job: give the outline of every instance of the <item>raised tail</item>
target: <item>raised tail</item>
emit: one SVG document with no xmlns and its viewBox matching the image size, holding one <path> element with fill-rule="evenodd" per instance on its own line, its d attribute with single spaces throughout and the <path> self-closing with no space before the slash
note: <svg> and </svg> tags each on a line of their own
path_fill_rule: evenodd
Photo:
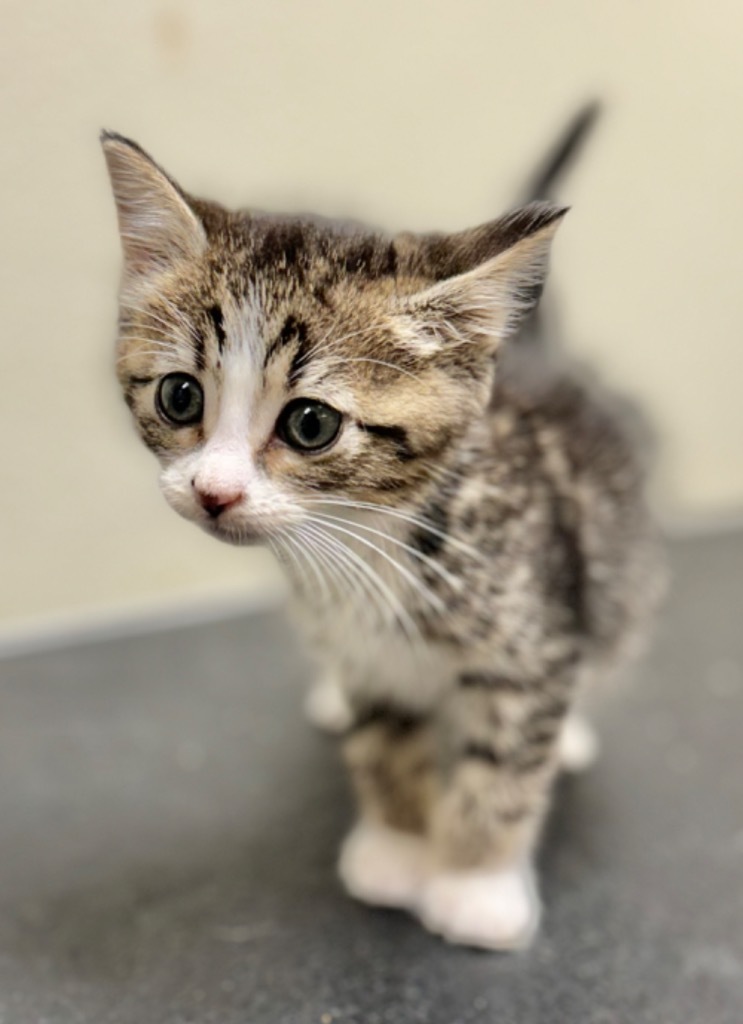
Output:
<svg viewBox="0 0 743 1024">
<path fill-rule="evenodd" d="M 599 101 L 592 101 L 579 109 L 530 178 L 521 195 L 521 204 L 537 200 L 554 199 L 565 175 L 581 151 L 601 111 Z M 546 307 L 542 302 L 524 322 L 515 339 L 515 348 L 523 350 L 548 347 L 552 349 L 560 346 L 559 327 L 552 303 L 548 302 Z"/>
<path fill-rule="evenodd" d="M 574 162 L 591 132 L 601 111 L 600 103 L 594 100 L 582 107 L 571 120 L 528 181 L 521 198 L 523 203 L 537 200 L 554 199 L 561 180 Z"/>
</svg>

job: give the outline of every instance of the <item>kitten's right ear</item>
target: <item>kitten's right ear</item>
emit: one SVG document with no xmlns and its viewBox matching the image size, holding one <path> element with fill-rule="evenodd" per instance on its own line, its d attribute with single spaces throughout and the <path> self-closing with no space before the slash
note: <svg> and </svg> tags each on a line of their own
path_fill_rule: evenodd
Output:
<svg viewBox="0 0 743 1024">
<path fill-rule="evenodd" d="M 143 278 L 169 267 L 178 260 L 198 256 L 206 247 L 206 236 L 203 225 L 192 209 L 180 188 L 136 143 L 115 133 L 103 131 L 101 138 L 117 209 L 119 227 L 125 260 L 125 276 L 129 278 Z"/>
</svg>

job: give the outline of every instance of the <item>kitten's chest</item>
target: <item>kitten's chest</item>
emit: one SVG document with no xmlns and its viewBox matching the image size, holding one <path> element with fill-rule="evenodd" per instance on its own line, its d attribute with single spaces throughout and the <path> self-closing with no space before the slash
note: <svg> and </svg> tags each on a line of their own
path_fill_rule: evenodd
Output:
<svg viewBox="0 0 743 1024">
<path fill-rule="evenodd" d="M 480 563 L 449 559 L 450 551 L 461 554 L 441 525 L 422 533 L 427 520 L 416 516 L 414 523 L 427 544 L 418 543 L 406 517 L 348 515 L 342 520 L 325 516 L 322 546 L 305 551 L 306 560 L 314 559 L 314 571 L 294 577 L 298 618 L 318 658 L 336 668 L 349 690 L 369 698 L 404 702 L 406 706 L 423 707 L 437 700 L 456 674 L 455 655 L 441 624 L 466 613 L 467 595 L 473 588 L 473 580 L 462 570 Z"/>
<path fill-rule="evenodd" d="M 449 652 L 440 645 L 417 638 L 412 638 L 398 628 L 390 628 L 371 634 L 339 630 L 330 635 L 327 650 L 336 660 L 348 691 L 373 700 L 399 702 L 409 708 L 425 708 L 435 703 L 450 685 L 455 670 Z"/>
<path fill-rule="evenodd" d="M 446 646 L 426 639 L 415 626 L 396 619 L 381 620 L 371 614 L 363 614 L 364 608 L 340 604 L 330 613 L 319 608 L 301 608 L 300 621 L 318 658 L 336 670 L 346 691 L 365 700 L 400 703 L 409 708 L 425 708 L 434 704 L 450 685 L 456 670 L 452 654 Z"/>
</svg>

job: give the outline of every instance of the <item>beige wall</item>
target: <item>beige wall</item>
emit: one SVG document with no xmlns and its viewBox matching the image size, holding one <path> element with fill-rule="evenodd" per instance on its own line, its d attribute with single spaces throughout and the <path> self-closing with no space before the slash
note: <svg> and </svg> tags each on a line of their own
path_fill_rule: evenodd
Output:
<svg viewBox="0 0 743 1024">
<path fill-rule="evenodd" d="M 575 204 L 556 247 L 554 280 L 575 350 L 588 355 L 650 406 L 664 438 L 656 492 L 665 511 L 710 517 L 743 507 L 743 256 L 742 9 L 738 0 L 656 0 L 642 4 L 625 0 L 472 0 L 455 4 L 416 0 L 257 0 L 155 3 L 150 0 L 5 0 L 0 38 L 1 200 L 0 627 L 38 616 L 204 592 L 242 592 L 275 579 L 269 559 L 255 552 L 224 549 L 173 516 L 156 493 L 154 461 L 135 442 L 113 382 L 111 361 L 118 255 L 113 212 L 97 142 L 98 128 L 109 126 L 141 140 L 187 187 L 231 202 L 359 215 L 388 227 L 460 227 L 488 218 L 512 201 L 521 176 L 578 102 L 593 94 L 605 97 L 609 110 L 564 196 Z"/>
</svg>

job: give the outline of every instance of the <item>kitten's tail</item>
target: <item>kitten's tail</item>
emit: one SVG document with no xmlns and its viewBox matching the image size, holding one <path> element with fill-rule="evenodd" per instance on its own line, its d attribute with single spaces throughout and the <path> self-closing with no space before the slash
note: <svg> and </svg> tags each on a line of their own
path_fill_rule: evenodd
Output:
<svg viewBox="0 0 743 1024">
<path fill-rule="evenodd" d="M 561 180 L 579 155 L 601 112 L 601 105 L 596 99 L 581 107 L 570 121 L 539 166 L 529 180 L 522 196 L 522 202 L 553 199 Z"/>
<path fill-rule="evenodd" d="M 601 111 L 601 104 L 594 99 L 578 110 L 532 175 L 522 193 L 521 202 L 526 203 L 536 200 L 554 199 L 559 185 L 581 151 Z M 516 348 L 523 352 L 536 348 L 544 355 L 545 349 L 558 349 L 560 345 L 559 319 L 555 315 L 552 304 L 541 303 L 523 323 L 516 337 Z"/>
</svg>

